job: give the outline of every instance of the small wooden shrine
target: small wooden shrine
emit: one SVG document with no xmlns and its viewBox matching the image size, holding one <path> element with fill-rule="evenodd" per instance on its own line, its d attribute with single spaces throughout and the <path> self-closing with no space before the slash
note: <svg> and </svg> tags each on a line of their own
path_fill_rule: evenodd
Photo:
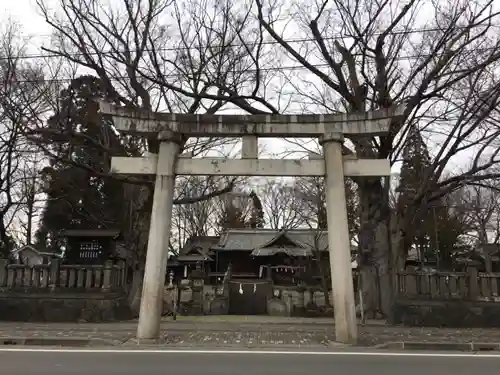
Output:
<svg viewBox="0 0 500 375">
<path fill-rule="evenodd" d="M 71 229 L 60 232 L 60 236 L 66 239 L 66 248 L 64 261 L 69 264 L 83 264 L 87 265 L 104 263 L 109 258 L 116 256 L 116 242 L 121 238 L 119 230 L 97 229 Z"/>
<path fill-rule="evenodd" d="M 215 285 L 221 282 L 230 264 L 232 280 L 252 280 L 265 279 L 272 280 L 274 284 L 295 285 L 299 278 L 304 279 L 307 273 L 310 284 L 319 282 L 319 268 L 321 264 L 328 266 L 328 246 L 327 233 L 314 230 L 303 229 L 287 230 L 253 229 L 229 229 L 219 237 L 209 236 L 199 236 L 189 240 L 180 251 L 178 256 L 170 258 L 168 267 L 175 272 L 177 278 L 187 277 L 197 264 L 201 264 L 207 284 Z"/>
</svg>

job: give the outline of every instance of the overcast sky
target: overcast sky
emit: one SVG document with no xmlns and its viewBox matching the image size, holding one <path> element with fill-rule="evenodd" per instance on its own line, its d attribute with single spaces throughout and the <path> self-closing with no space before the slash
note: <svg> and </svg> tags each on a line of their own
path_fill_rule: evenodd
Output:
<svg viewBox="0 0 500 375">
<path fill-rule="evenodd" d="M 29 52 L 40 52 L 40 45 L 36 46 L 36 43 L 40 43 L 41 41 L 48 42 L 50 37 L 50 29 L 38 12 L 36 4 L 36 0 L 0 0 L 0 18 L 4 21 L 10 17 L 13 20 L 18 22 L 23 26 L 23 30 L 26 35 L 34 38 L 31 48 L 34 50 Z M 54 0 L 49 0 L 49 3 L 54 3 Z"/>
</svg>

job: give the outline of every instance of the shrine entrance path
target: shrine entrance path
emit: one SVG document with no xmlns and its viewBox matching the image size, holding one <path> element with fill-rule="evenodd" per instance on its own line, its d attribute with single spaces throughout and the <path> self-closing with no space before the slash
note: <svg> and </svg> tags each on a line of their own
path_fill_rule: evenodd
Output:
<svg viewBox="0 0 500 375">
<path fill-rule="evenodd" d="M 321 318 L 286 318 L 262 316 L 201 316 L 199 317 L 181 317 L 176 321 L 164 319 L 161 325 L 162 335 L 159 344 L 171 347 L 228 347 L 239 348 L 252 347 L 259 348 L 328 347 L 335 346 L 333 319 Z M 134 339 L 137 325 L 136 321 L 110 323 L 36 323 L 0 322 L 0 341 L 18 337 L 61 339 L 67 338 L 78 339 L 90 339 L 98 345 L 121 345 L 136 344 Z M 463 343 L 500 343 L 500 329 L 484 329 L 476 328 L 446 329 L 440 328 L 388 326 L 379 321 L 369 321 L 365 326 L 359 326 L 360 338 L 359 346 L 369 347 L 394 342 L 440 343 L 444 342 Z"/>
</svg>

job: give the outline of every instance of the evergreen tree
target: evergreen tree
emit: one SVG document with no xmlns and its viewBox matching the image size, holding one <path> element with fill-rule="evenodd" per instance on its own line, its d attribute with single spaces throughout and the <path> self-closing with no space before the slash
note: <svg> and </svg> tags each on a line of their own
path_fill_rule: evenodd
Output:
<svg viewBox="0 0 500 375">
<path fill-rule="evenodd" d="M 89 228 L 93 229 L 104 228 L 121 228 L 122 192 L 123 184 L 107 176 L 112 154 L 125 154 L 124 146 L 108 120 L 101 117 L 98 111 L 99 107 L 98 100 L 113 100 L 106 96 L 103 83 L 97 78 L 90 76 L 82 76 L 71 81 L 68 87 L 61 91 L 59 99 L 61 104 L 60 110 L 48 120 L 44 140 L 55 156 L 51 161 L 51 166 L 43 170 L 46 180 L 46 191 L 48 199 L 37 235 L 37 241 L 41 246 L 58 247 L 57 233 L 64 229 Z"/>
<path fill-rule="evenodd" d="M 423 176 L 430 172 L 431 162 L 430 155 L 426 145 L 417 126 L 411 126 L 408 133 L 407 138 L 403 152 L 403 161 L 398 190 L 399 194 L 397 204 L 397 213 L 399 217 L 403 217 L 411 212 L 413 218 L 412 225 L 405 229 L 405 252 L 407 253 L 413 245 L 417 246 L 420 252 L 420 256 L 422 259 L 428 242 L 423 226 L 425 218 L 425 207 L 421 207 L 416 201 L 421 193 L 422 187 L 421 181 L 425 180 Z"/>
<path fill-rule="evenodd" d="M 219 220 L 219 226 L 222 231 L 229 229 L 239 229 L 248 227 L 245 215 L 242 210 L 237 207 L 231 202 L 228 202 Z"/>
<path fill-rule="evenodd" d="M 399 193 L 398 200 L 398 212 L 404 212 L 410 206 L 417 197 L 421 189 L 421 182 L 424 174 L 430 172 L 431 160 L 429 152 L 419 130 L 416 126 L 412 126 L 409 131 L 403 152 L 403 164 L 401 169 L 400 180 L 398 189 Z"/>
<path fill-rule="evenodd" d="M 427 235 L 429 242 L 427 253 L 427 259 L 434 261 L 439 265 L 440 269 L 446 270 L 452 268 L 452 256 L 458 246 L 462 246 L 466 244 L 462 241 L 464 235 L 469 229 L 468 215 L 452 206 L 454 204 L 446 197 L 441 200 L 429 210 L 427 218 L 423 224 L 424 231 Z"/>
<path fill-rule="evenodd" d="M 236 205 L 234 194 L 230 193 L 223 198 L 225 201 L 221 215 L 218 221 L 219 228 L 223 231 L 227 229 L 248 228 L 263 228 L 265 223 L 263 206 L 261 201 L 257 194 L 253 191 L 248 194 L 244 193 L 238 194 L 240 199 L 235 199 L 238 203 Z"/>
<path fill-rule="evenodd" d="M 251 228 L 263 228 L 265 223 L 264 216 L 264 212 L 261 200 L 260 199 L 254 191 L 250 192 L 250 196 L 252 203 L 252 208 L 251 212 L 250 223 L 249 224 Z"/>
<path fill-rule="evenodd" d="M 422 185 L 422 181 L 428 181 L 427 174 L 432 173 L 431 166 L 431 158 L 426 144 L 417 127 L 411 127 L 406 144 L 403 150 L 403 162 L 398 190 L 397 213 L 399 217 L 411 216 L 410 225 L 405 228 L 405 246 L 406 254 L 413 245 L 418 249 L 422 261 L 429 261 L 438 262 L 440 266 L 446 268 L 451 265 L 451 255 L 455 246 L 459 243 L 459 238 L 465 229 L 463 220 L 449 205 L 446 198 L 423 205 L 415 200 L 426 192 L 422 190 L 430 188 Z"/>
</svg>

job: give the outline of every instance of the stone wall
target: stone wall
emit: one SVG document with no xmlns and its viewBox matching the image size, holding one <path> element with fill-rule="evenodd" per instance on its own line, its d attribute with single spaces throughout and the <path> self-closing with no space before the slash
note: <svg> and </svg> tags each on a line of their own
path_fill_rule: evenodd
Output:
<svg viewBox="0 0 500 375">
<path fill-rule="evenodd" d="M 274 289 L 281 289 L 283 298 L 288 307 L 293 306 L 297 306 L 300 298 L 299 293 L 296 288 L 284 287 L 275 286 Z M 311 302 L 313 302 L 318 306 L 325 306 L 325 299 L 323 291 L 314 291 L 312 300 L 310 294 L 307 290 L 304 294 L 304 301 L 306 305 Z M 330 298 L 330 303 L 332 303 L 332 294 L 331 290 L 329 294 Z"/>
<path fill-rule="evenodd" d="M 216 297 L 215 286 L 211 285 L 204 285 L 203 294 L 203 310 L 204 314 L 225 314 L 227 309 L 220 297 Z M 299 304 L 300 294 L 295 287 L 288 287 L 276 286 L 272 289 L 279 289 L 281 292 L 280 300 L 286 305 L 286 312 L 280 308 L 280 315 L 295 315 L 293 314 L 303 315 L 303 312 L 298 312 L 296 308 Z M 313 302 L 320 310 L 326 307 L 324 295 L 323 291 L 315 290 L 311 300 L 311 295 L 308 291 L 304 292 L 304 302 L 306 306 Z M 173 311 L 174 301 L 178 292 L 177 287 L 171 288 L 164 287 L 164 313 L 166 314 Z M 189 305 L 192 300 L 192 291 L 189 287 L 181 290 L 180 299 L 180 311 L 187 311 L 189 314 Z M 330 302 L 332 302 L 332 294 L 330 291 Z"/>
<path fill-rule="evenodd" d="M 273 288 L 281 291 L 281 300 L 286 307 L 286 314 L 289 316 L 311 316 L 326 315 L 330 316 L 331 314 L 330 310 L 326 306 L 324 293 L 320 290 L 316 290 L 311 293 L 308 289 L 304 292 L 299 292 L 296 287 L 288 287 L 276 286 Z M 272 306 L 275 311 L 268 311 L 272 315 L 278 314 L 278 310 L 282 310 L 282 308 L 278 308 L 278 304 L 274 302 Z M 332 303 L 332 292 L 330 291 L 329 295 L 330 299 L 330 303 Z M 303 306 L 301 306 L 301 299 L 303 294 Z M 270 309 L 272 305 L 268 305 L 268 309 Z M 278 315 L 285 314 L 284 311 Z"/>
<path fill-rule="evenodd" d="M 427 326 L 438 327 L 461 328 L 469 327 L 470 328 L 480 327 L 487 328 L 500 328 L 500 302 L 452 300 L 447 301 L 399 299 L 395 302 L 394 312 L 396 323 L 412 326 Z"/>
<path fill-rule="evenodd" d="M 216 287 L 212 285 L 204 285 L 203 290 L 203 313 L 208 315 L 209 314 L 217 315 L 218 314 L 226 314 L 226 307 L 220 297 L 216 297 Z M 174 301 L 177 295 L 178 291 L 177 287 L 172 288 L 164 287 L 164 313 L 168 313 L 173 311 Z M 187 288 L 181 289 L 180 298 L 180 312 L 187 310 L 189 313 L 189 306 L 192 301 L 192 297 L 193 293 L 191 288 Z"/>
<path fill-rule="evenodd" d="M 0 320 L 7 321 L 38 322 L 105 322 L 130 319 L 132 318 L 132 314 L 128 306 L 125 293 L 68 293 L 55 291 L 55 292 L 28 293 L 16 292 L 0 292 Z"/>
</svg>

